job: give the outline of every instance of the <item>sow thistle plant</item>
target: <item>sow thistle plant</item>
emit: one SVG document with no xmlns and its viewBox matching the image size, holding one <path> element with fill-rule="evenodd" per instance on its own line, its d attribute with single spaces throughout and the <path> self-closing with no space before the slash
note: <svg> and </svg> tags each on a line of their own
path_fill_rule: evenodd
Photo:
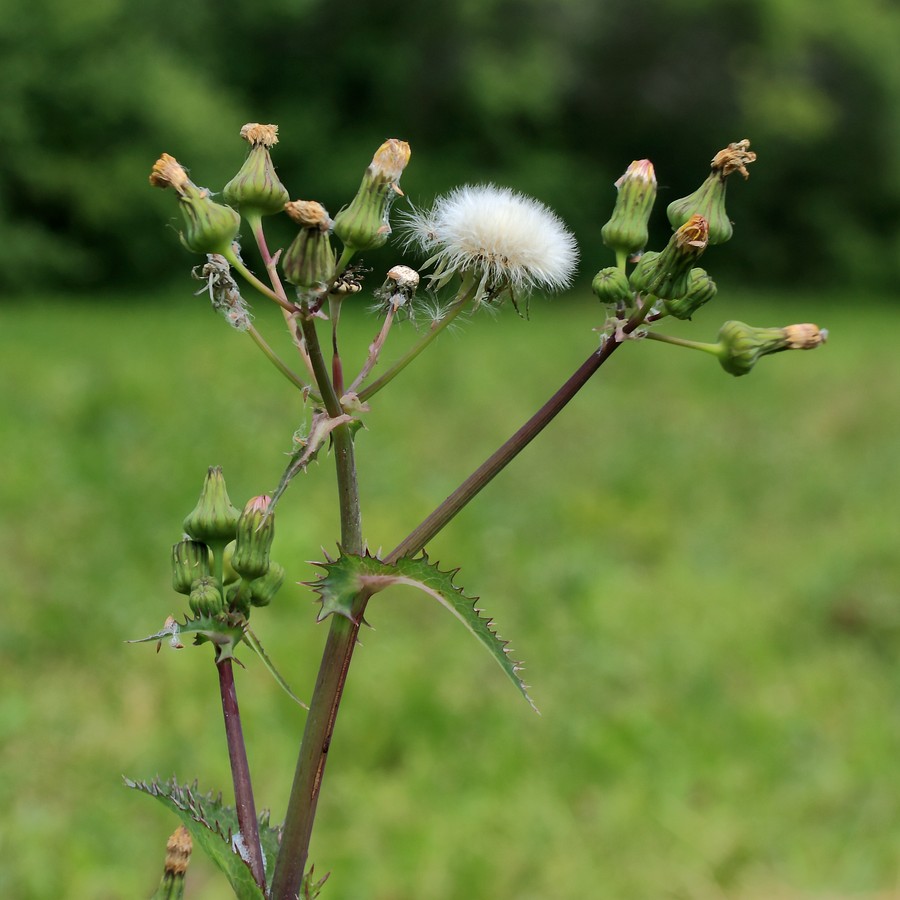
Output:
<svg viewBox="0 0 900 900">
<path fill-rule="evenodd" d="M 724 323 L 715 342 L 702 343 L 660 333 L 656 325 L 667 318 L 690 319 L 716 296 L 716 283 L 698 264 L 710 246 L 729 240 L 733 230 L 724 205 L 727 181 L 736 171 L 745 178 L 756 157 L 745 140 L 731 144 L 713 157 L 709 175 L 697 191 L 668 205 L 673 234 L 659 251 L 647 251 L 649 219 L 658 185 L 650 160 L 634 161 L 618 181 L 615 207 L 601 234 L 615 261 L 595 274 L 591 288 L 600 302 L 599 345 L 544 405 L 389 553 L 372 554 L 362 528 L 354 439 L 376 397 L 452 322 L 509 301 L 525 316 L 530 295 L 570 287 L 579 261 L 576 240 L 557 215 L 535 199 L 489 184 L 462 186 L 437 199 L 429 209 L 409 209 L 400 216 L 399 252 L 406 255 L 370 290 L 360 255 L 392 240 L 391 212 L 411 150 L 404 141 L 389 139 L 376 152 L 353 199 L 332 218 L 319 201 L 290 198 L 271 161 L 278 128 L 253 123 L 240 130 L 250 147 L 244 164 L 219 197 L 192 182 L 185 167 L 165 153 L 152 168 L 150 184 L 175 192 L 183 218 L 182 243 L 205 258 L 192 270 L 214 307 L 235 330 L 248 336 L 304 399 L 307 416 L 279 485 L 236 508 L 230 500 L 221 468 L 209 468 L 197 504 L 184 520 L 171 556 L 174 590 L 184 598 L 180 618 L 172 614 L 159 631 L 142 640 L 175 646 L 210 644 L 220 689 L 235 803 L 226 807 L 220 794 L 202 794 L 195 784 L 127 781 L 128 785 L 159 799 L 180 818 L 156 897 L 181 897 L 192 840 L 210 856 L 240 898 L 283 900 L 317 897 L 326 879 L 316 879 L 307 857 L 320 789 L 343 691 L 366 608 L 373 596 L 398 584 L 414 586 L 446 607 L 485 647 L 526 700 L 532 702 L 507 645 L 469 595 L 427 556 L 427 543 L 545 428 L 607 360 L 624 345 L 664 342 L 714 355 L 727 373 L 747 375 L 762 357 L 791 349 L 811 349 L 825 342 L 826 332 L 811 324 L 761 328 L 734 321 Z M 302 573 L 270 558 L 277 508 L 290 484 L 325 449 L 335 462 L 340 518 L 339 552 L 318 562 L 319 575 L 307 583 L 319 601 L 318 621 L 329 621 L 319 673 L 311 695 L 285 820 L 278 828 L 257 812 L 243 737 L 233 667 L 237 652 L 253 653 L 299 704 L 250 627 L 250 618 L 273 601 L 286 576 L 296 580 Z M 358 316 L 363 292 L 373 296 L 380 325 L 364 359 L 344 360 L 339 325 L 345 301 Z M 245 290 L 281 308 L 294 363 L 287 362 L 254 325 Z M 412 346 L 373 377 L 394 326 L 404 319 L 418 320 L 427 313 Z M 263 220 L 285 214 L 297 229 L 291 244 L 271 252 Z M 255 248 L 255 263 L 245 263 L 238 235 Z M 407 263 L 424 256 L 417 269 Z"/>
</svg>

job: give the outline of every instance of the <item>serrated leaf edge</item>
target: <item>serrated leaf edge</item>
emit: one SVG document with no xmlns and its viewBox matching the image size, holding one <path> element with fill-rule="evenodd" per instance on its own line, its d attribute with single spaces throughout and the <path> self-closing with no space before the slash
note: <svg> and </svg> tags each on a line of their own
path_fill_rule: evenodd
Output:
<svg viewBox="0 0 900 900">
<path fill-rule="evenodd" d="M 339 546 L 340 555 L 334 560 L 325 552 L 325 561 L 311 563 L 325 571 L 316 580 L 304 583 L 317 593 L 322 607 L 319 616 L 319 621 L 334 613 L 342 614 L 353 621 L 348 605 L 342 607 L 327 598 L 329 576 L 333 573 L 346 570 L 345 561 L 361 568 L 350 572 L 360 579 L 353 592 L 366 588 L 374 594 L 394 584 L 404 584 L 420 589 L 435 599 L 458 619 L 476 639 L 486 647 L 535 712 L 541 714 L 528 692 L 528 686 L 517 674 L 524 666 L 510 655 L 510 642 L 499 636 L 492 617 L 480 615 L 485 611 L 476 605 L 480 598 L 466 595 L 463 588 L 452 583 L 461 569 L 440 570 L 438 562 L 432 563 L 424 550 L 419 556 L 401 558 L 394 564 L 386 563 L 366 550 L 363 554 L 347 554 Z M 414 571 L 422 570 L 446 585 L 447 591 L 470 603 L 473 616 L 491 637 L 496 646 L 490 646 L 453 603 L 447 600 L 441 590 L 429 585 L 422 580 L 422 573 L 417 577 L 408 570 L 411 566 Z M 501 651 L 509 664 L 509 669 L 504 665 L 496 651 Z"/>
</svg>

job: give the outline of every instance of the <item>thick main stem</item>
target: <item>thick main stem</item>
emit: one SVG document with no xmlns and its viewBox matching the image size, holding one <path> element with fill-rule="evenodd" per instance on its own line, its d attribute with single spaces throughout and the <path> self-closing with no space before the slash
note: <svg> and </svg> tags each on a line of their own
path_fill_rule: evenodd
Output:
<svg viewBox="0 0 900 900">
<path fill-rule="evenodd" d="M 259 835 L 258 823 L 235 686 L 232 661 L 229 657 L 217 663 L 224 720 L 233 781 L 238 822 L 247 860 L 254 879 L 265 895 L 266 889 L 266 880 Z"/>
<path fill-rule="evenodd" d="M 285 819 L 281 846 L 275 868 L 271 896 L 277 900 L 295 900 L 300 889 L 306 866 L 309 845 L 328 753 L 367 595 L 359 594 L 354 604 L 352 621 L 342 616 L 333 615 L 310 705 Z M 358 486 L 352 434 L 348 425 L 340 425 L 332 433 L 336 465 L 341 521 L 341 545 L 346 552 L 361 553 L 363 548 Z M 327 379 L 327 370 L 312 320 L 304 319 L 301 323 L 327 411 L 333 416 L 340 415 L 340 405 L 333 386 Z"/>
</svg>

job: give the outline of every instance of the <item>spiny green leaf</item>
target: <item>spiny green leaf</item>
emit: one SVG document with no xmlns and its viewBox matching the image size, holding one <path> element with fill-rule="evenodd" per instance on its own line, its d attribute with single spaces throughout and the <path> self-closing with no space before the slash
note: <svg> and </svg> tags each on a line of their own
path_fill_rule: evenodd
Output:
<svg viewBox="0 0 900 900">
<path fill-rule="evenodd" d="M 155 634 L 143 638 L 126 641 L 128 643 L 157 642 L 157 652 L 162 641 L 167 639 L 173 648 L 180 649 L 184 647 L 182 636 L 193 635 L 195 644 L 210 642 L 216 647 L 216 661 L 234 657 L 234 650 L 244 637 L 245 621 L 230 622 L 226 617 L 204 617 L 186 618 L 184 623 L 179 623 L 174 616 L 169 616 L 161 630 Z"/>
<path fill-rule="evenodd" d="M 482 611 L 474 606 L 478 598 L 466 596 L 461 588 L 454 585 L 453 580 L 459 569 L 443 572 L 429 561 L 427 554 L 416 557 L 403 557 L 392 565 L 373 557 L 368 552 L 364 555 L 343 554 L 337 559 L 315 564 L 324 569 L 324 574 L 309 585 L 320 595 L 321 609 L 318 617 L 320 621 L 333 613 L 343 615 L 353 621 L 352 608 L 354 598 L 363 590 L 373 594 L 395 584 L 405 584 L 420 589 L 438 601 L 457 617 L 470 632 L 485 646 L 499 665 L 537 712 L 537 708 L 528 694 L 526 684 L 517 676 L 521 666 L 508 656 L 508 641 L 502 640 L 492 628 L 493 620 L 480 616 Z"/>
<path fill-rule="evenodd" d="M 322 888 L 330 875 L 330 872 L 325 874 L 322 878 L 313 883 L 314 871 L 315 868 L 313 864 L 306 873 L 301 887 L 301 891 L 299 896 L 300 900 L 315 900 L 318 898 Z"/>
<path fill-rule="evenodd" d="M 255 882 L 248 864 L 237 851 L 235 839 L 239 834 L 236 810 L 223 804 L 221 794 L 199 794 L 196 782 L 189 786 L 179 786 L 176 781 L 162 782 L 156 779 L 149 783 L 132 781 L 126 778 L 125 785 L 155 798 L 177 814 L 195 842 L 227 877 L 238 900 L 265 900 L 263 893 Z M 272 828 L 267 811 L 259 817 L 260 840 L 268 879 L 272 871 L 280 842 L 280 829 Z"/>
</svg>

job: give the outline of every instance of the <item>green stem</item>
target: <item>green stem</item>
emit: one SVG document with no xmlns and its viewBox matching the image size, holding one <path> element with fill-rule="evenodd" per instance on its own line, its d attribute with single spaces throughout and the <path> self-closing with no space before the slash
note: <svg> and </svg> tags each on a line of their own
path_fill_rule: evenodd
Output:
<svg viewBox="0 0 900 900">
<path fill-rule="evenodd" d="M 353 622 L 342 616 L 332 616 L 330 627 L 310 705 L 285 818 L 282 841 L 274 871 L 271 896 L 274 900 L 294 900 L 298 895 L 305 871 L 310 840 L 327 757 L 364 607 L 368 597 L 362 593 L 355 599 Z M 344 551 L 361 554 L 363 547 L 358 487 L 352 433 L 348 425 L 341 425 L 332 431 L 341 518 L 341 543 Z M 311 317 L 301 316 L 301 325 L 326 409 L 333 418 L 342 411 L 333 385 L 328 378 L 327 368 Z"/>
<path fill-rule="evenodd" d="M 271 893 L 272 900 L 294 900 L 302 883 L 316 808 L 332 736 L 360 624 L 369 596 L 362 590 L 354 599 L 350 618 L 333 616 L 310 706 L 285 821 L 281 847 L 276 864 Z M 394 562 L 403 555 L 417 552 L 436 534 L 546 426 L 620 345 L 617 341 L 607 340 L 598 352 L 592 354 L 544 407 L 494 454 L 387 556 L 386 561 Z M 342 544 L 346 552 L 363 552 L 356 497 L 356 518 L 349 514 L 351 509 L 342 494 Z M 334 431 L 339 483 L 352 467 L 352 440 L 345 425 Z M 622 328 L 627 335 L 636 329 L 647 313 L 644 309 Z M 309 346 L 314 365 L 324 368 L 324 359 Z M 468 301 L 474 292 L 474 288 L 464 293 L 454 314 Z M 326 387 L 320 383 L 324 396 Z M 355 486 L 355 477 L 349 481 Z M 351 490 L 350 482 L 344 488 Z"/>
<path fill-rule="evenodd" d="M 428 333 L 421 338 L 405 355 L 376 380 L 361 390 L 358 395 L 360 401 L 364 402 L 384 387 L 401 372 L 464 310 L 475 294 L 478 285 L 471 277 L 467 277 L 451 306 L 444 317 L 437 322 L 433 323 Z"/>
<path fill-rule="evenodd" d="M 292 313 L 296 312 L 296 307 L 288 301 L 283 295 L 283 290 L 281 296 L 274 290 L 270 287 L 266 285 L 248 269 L 233 250 L 224 255 L 233 268 L 250 284 L 260 293 L 276 302 L 286 311 Z"/>
<path fill-rule="evenodd" d="M 402 541 L 385 558 L 385 562 L 393 563 L 402 557 L 419 552 L 437 534 L 553 420 L 623 342 L 610 338 L 605 341 L 598 352 L 592 353 L 554 395 L 512 436 L 479 467 Z M 621 329 L 624 334 L 630 334 L 638 328 L 646 314 L 646 308 L 636 313 Z"/>
<path fill-rule="evenodd" d="M 254 326 L 251 324 L 247 330 L 249 335 L 270 361 L 291 383 L 302 391 L 307 391 L 310 387 L 286 365 L 277 355 Z"/>
<path fill-rule="evenodd" d="M 656 332 L 647 332 L 646 338 L 674 345 L 703 351 L 715 355 L 719 354 L 719 345 L 689 340 Z"/>
</svg>

